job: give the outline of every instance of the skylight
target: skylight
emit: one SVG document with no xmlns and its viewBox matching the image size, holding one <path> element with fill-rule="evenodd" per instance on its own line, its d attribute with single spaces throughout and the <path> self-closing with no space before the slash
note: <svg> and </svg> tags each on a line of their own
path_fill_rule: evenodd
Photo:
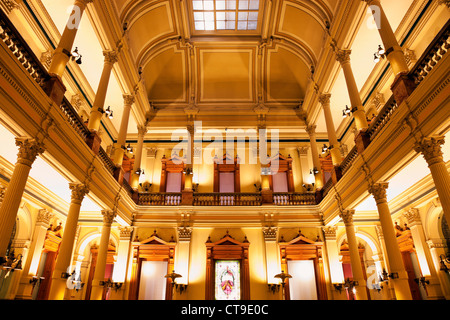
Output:
<svg viewBox="0 0 450 320">
<path fill-rule="evenodd" d="M 224 30 L 256 30 L 257 28 L 259 7 L 259 0 L 193 0 L 193 9 L 195 30 L 207 31 Z"/>
</svg>

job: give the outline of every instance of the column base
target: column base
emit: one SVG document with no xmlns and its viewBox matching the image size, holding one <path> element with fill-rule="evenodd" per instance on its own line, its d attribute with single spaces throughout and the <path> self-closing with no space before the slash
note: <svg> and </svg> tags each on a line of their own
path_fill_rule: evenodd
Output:
<svg viewBox="0 0 450 320">
<path fill-rule="evenodd" d="M 89 147 L 96 155 L 99 153 L 101 144 L 101 139 L 98 134 L 97 132 L 91 131 L 89 135 L 86 138 L 86 143 Z"/>
<path fill-rule="evenodd" d="M 193 205 L 193 190 L 183 190 L 182 193 L 181 201 L 181 205 Z"/>
<path fill-rule="evenodd" d="M 114 179 L 121 185 L 123 184 L 124 174 L 125 173 L 123 168 L 121 167 L 123 166 L 118 166 L 120 167 L 116 167 L 113 174 Z"/>
<path fill-rule="evenodd" d="M 409 97 L 416 88 L 417 86 L 414 81 L 410 78 L 408 73 L 401 73 L 396 76 L 396 77 L 392 85 L 391 86 L 391 91 L 392 91 L 397 104 L 398 105 L 400 105 L 403 101 Z"/>
<path fill-rule="evenodd" d="M 273 191 L 271 190 L 262 190 L 261 193 L 261 200 L 262 204 L 273 204 Z"/>
<path fill-rule="evenodd" d="M 43 87 L 44 92 L 55 102 L 58 106 L 61 105 L 64 98 L 64 95 L 66 91 L 66 88 L 62 81 L 62 80 L 58 75 L 54 74 L 50 74 L 50 78 L 45 81 Z"/>
<path fill-rule="evenodd" d="M 359 154 L 363 153 L 366 148 L 367 148 L 371 141 L 370 142 L 370 137 L 367 131 L 367 130 L 362 129 L 364 130 L 360 130 L 358 134 L 356 135 L 355 140 L 356 147 Z"/>
</svg>

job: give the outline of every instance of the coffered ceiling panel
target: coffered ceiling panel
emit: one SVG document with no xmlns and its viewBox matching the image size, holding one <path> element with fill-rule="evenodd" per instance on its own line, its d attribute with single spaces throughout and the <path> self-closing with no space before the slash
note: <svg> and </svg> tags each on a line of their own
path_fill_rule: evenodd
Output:
<svg viewBox="0 0 450 320">
<path fill-rule="evenodd" d="M 269 102 L 277 101 L 278 102 L 298 102 L 304 98 L 307 86 L 309 81 L 310 67 L 300 58 L 296 52 L 290 49 L 277 46 L 276 49 L 268 51 L 267 76 L 267 95 L 266 100 Z"/>
<path fill-rule="evenodd" d="M 254 73 L 255 69 L 254 63 L 255 48 L 222 48 L 218 49 L 210 48 L 199 48 L 197 52 L 197 57 L 199 102 L 253 102 L 255 96 L 254 89 L 255 77 Z"/>
<path fill-rule="evenodd" d="M 187 85 L 186 81 L 187 75 L 187 70 L 186 55 L 184 50 L 178 50 L 174 44 L 173 46 L 162 50 L 150 57 L 143 70 L 148 97 L 151 102 L 158 103 L 182 102 L 183 103 L 187 102 Z"/>
</svg>

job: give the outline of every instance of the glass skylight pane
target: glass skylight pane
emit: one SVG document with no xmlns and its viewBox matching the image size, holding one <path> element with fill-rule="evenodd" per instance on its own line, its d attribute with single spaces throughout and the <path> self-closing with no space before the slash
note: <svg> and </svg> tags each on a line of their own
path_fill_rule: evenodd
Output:
<svg viewBox="0 0 450 320">
<path fill-rule="evenodd" d="M 204 1 L 204 10 L 214 10 L 214 2 L 211 0 L 206 0 L 208 1 Z"/>
<path fill-rule="evenodd" d="M 248 0 L 239 0 L 239 10 L 246 10 L 250 7 L 249 6 Z"/>
<path fill-rule="evenodd" d="M 250 2 L 249 9 L 252 10 L 258 10 L 259 8 L 259 0 L 250 0 Z"/>
<path fill-rule="evenodd" d="M 238 21 L 238 30 L 246 30 L 247 28 L 247 21 Z"/>
<path fill-rule="evenodd" d="M 258 20 L 258 12 L 249 12 L 248 16 L 248 20 Z"/>
<path fill-rule="evenodd" d="M 226 29 L 229 30 L 234 30 L 235 28 L 235 21 L 226 21 Z"/>
<path fill-rule="evenodd" d="M 248 12 L 238 12 L 238 21 L 246 21 L 248 18 Z"/>
<path fill-rule="evenodd" d="M 234 22 L 235 18 L 235 12 L 233 12 L 227 11 L 226 14 L 226 20 L 233 20 Z"/>
<path fill-rule="evenodd" d="M 223 30 L 226 28 L 226 24 L 225 21 L 217 21 L 216 24 L 216 28 L 219 30 Z"/>
<path fill-rule="evenodd" d="M 194 21 L 197 21 L 204 20 L 204 17 L 203 12 L 194 12 Z"/>
<path fill-rule="evenodd" d="M 257 28 L 257 21 L 248 21 L 248 30 L 256 30 Z"/>
<path fill-rule="evenodd" d="M 225 19 L 225 12 L 216 12 L 216 20 L 219 21 L 224 21 Z"/>
<path fill-rule="evenodd" d="M 216 0 L 216 10 L 225 10 L 225 1 L 223 0 L 218 1 Z"/>
<path fill-rule="evenodd" d="M 236 0 L 227 0 L 226 3 L 226 9 L 233 10 L 237 9 L 236 8 Z"/>
<path fill-rule="evenodd" d="M 206 22 L 205 23 L 205 30 L 214 30 L 215 25 L 214 22 L 215 21 L 208 21 Z"/>
<path fill-rule="evenodd" d="M 198 30 L 205 30 L 204 23 L 203 21 L 196 21 L 195 24 L 195 29 Z"/>
<path fill-rule="evenodd" d="M 204 12 L 204 20 L 207 22 L 214 22 L 214 12 Z"/>
<path fill-rule="evenodd" d="M 196 10 L 203 10 L 203 1 L 193 1 L 193 9 Z"/>
</svg>

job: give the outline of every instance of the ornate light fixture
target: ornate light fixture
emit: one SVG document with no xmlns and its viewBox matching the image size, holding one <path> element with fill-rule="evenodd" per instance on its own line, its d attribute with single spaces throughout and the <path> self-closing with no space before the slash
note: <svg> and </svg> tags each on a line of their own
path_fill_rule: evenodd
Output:
<svg viewBox="0 0 450 320">
<path fill-rule="evenodd" d="M 352 112 L 352 111 L 348 106 L 347 104 L 345 108 L 343 111 L 343 118 L 347 118 Z"/>
<path fill-rule="evenodd" d="M 272 294 L 275 294 L 275 292 L 279 292 L 280 286 L 280 284 L 268 284 L 268 288 L 270 292 L 271 290 Z"/>
<path fill-rule="evenodd" d="M 419 286 L 423 286 L 423 288 L 426 288 L 427 285 L 429 285 L 430 281 L 425 279 L 425 277 L 421 277 L 419 278 L 415 278 L 414 280 Z"/>
<path fill-rule="evenodd" d="M 114 282 L 109 278 L 105 281 L 100 281 L 100 285 L 104 287 L 105 288 L 112 288 L 116 291 L 120 289 L 123 285 L 123 283 L 119 282 Z"/>
<path fill-rule="evenodd" d="M 322 148 L 322 154 L 325 154 L 330 148 L 325 144 L 324 144 Z"/>
<path fill-rule="evenodd" d="M 183 276 L 175 272 L 175 270 L 173 270 L 172 273 L 168 274 L 165 275 L 165 278 L 170 278 L 171 280 L 172 289 L 173 288 L 175 288 L 175 291 L 180 293 L 181 295 L 185 290 L 186 292 L 188 284 L 177 284 L 176 281 L 177 278 L 181 278 Z"/>
<path fill-rule="evenodd" d="M 312 169 L 310 169 L 310 173 L 311 175 L 315 175 L 319 173 L 319 170 L 315 167 Z"/>
<path fill-rule="evenodd" d="M 81 57 L 82 59 L 82 55 L 78 53 L 78 47 L 77 47 L 72 51 L 71 55 L 71 59 L 74 60 L 75 60 L 76 63 L 80 65 L 81 63 L 82 65 Z"/>
<path fill-rule="evenodd" d="M 29 281 L 30 284 L 32 284 L 33 291 L 36 284 L 40 284 L 44 279 L 45 281 L 45 277 L 40 277 L 38 278 L 37 276 L 33 276 Z"/>
<path fill-rule="evenodd" d="M 15 255 L 14 250 L 11 250 L 8 255 L 6 259 L 4 257 L 2 260 L 2 267 L 4 270 L 8 270 L 12 272 L 16 270 L 22 270 L 22 254 L 17 255 L 17 258 Z"/>
<path fill-rule="evenodd" d="M 447 264 L 450 264 L 450 253 L 447 253 L 447 255 L 442 254 L 439 256 L 440 260 L 440 270 L 446 272 L 450 273 L 450 269 L 447 266 Z"/>
<path fill-rule="evenodd" d="M 398 279 L 398 273 L 392 273 L 388 274 L 384 268 L 383 271 L 380 275 L 379 280 L 379 282 L 388 282 L 389 280 L 389 278 L 394 279 Z"/>
<path fill-rule="evenodd" d="M 110 107 L 109 105 L 105 111 L 105 113 L 108 117 L 108 118 L 112 119 L 113 117 L 113 112 Z"/>
<path fill-rule="evenodd" d="M 384 58 L 385 52 L 384 47 L 383 49 L 381 45 L 379 45 L 378 48 L 377 52 L 374 53 L 374 62 L 377 63 L 382 59 L 380 58 Z"/>
<path fill-rule="evenodd" d="M 283 269 L 280 274 L 275 275 L 274 278 L 277 278 L 281 280 L 281 284 L 283 293 L 283 301 L 285 297 L 285 287 L 286 279 L 292 278 L 292 276 L 290 274 L 286 273 L 285 274 Z"/>
<path fill-rule="evenodd" d="M 131 143 L 129 143 L 126 148 L 127 151 L 132 154 L 133 153 L 133 149 L 131 145 L 129 144 Z"/>
</svg>

